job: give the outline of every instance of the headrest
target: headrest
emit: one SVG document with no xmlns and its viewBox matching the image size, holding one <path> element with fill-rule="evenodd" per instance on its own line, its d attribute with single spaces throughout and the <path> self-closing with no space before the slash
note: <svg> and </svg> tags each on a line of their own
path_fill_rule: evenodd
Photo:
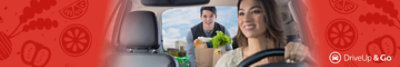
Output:
<svg viewBox="0 0 400 67">
<path fill-rule="evenodd" d="M 150 11 L 132 11 L 134 12 L 130 12 L 124 17 L 124 21 L 121 24 L 119 39 L 118 41 L 122 47 L 123 46 L 124 48 L 143 49 L 156 49 L 159 47 L 158 42 L 158 30 L 156 18 L 154 13 Z"/>
</svg>

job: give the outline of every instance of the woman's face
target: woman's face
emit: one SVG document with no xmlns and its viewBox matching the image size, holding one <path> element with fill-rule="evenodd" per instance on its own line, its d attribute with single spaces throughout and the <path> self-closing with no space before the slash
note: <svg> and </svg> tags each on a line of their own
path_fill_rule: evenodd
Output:
<svg viewBox="0 0 400 67">
<path fill-rule="evenodd" d="M 258 37 L 265 35 L 264 33 L 266 32 L 266 21 L 264 17 L 265 16 L 266 16 L 265 12 L 262 8 L 261 4 L 260 4 L 254 0 L 243 0 L 239 6 L 240 6 L 238 13 L 239 27 L 242 32 L 247 38 Z"/>
</svg>

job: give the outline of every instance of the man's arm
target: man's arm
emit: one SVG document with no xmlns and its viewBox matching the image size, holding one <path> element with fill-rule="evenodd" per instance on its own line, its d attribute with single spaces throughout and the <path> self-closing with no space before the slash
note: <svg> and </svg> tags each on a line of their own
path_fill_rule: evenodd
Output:
<svg viewBox="0 0 400 67">
<path fill-rule="evenodd" d="M 191 31 L 189 31 L 186 38 L 186 43 L 187 41 L 186 47 L 186 51 L 189 58 L 190 66 L 191 67 L 196 67 L 196 60 L 195 55 L 196 57 L 193 44 L 193 36 Z"/>
<path fill-rule="evenodd" d="M 232 46 L 233 45 L 226 45 L 225 48 L 226 51 L 229 51 L 233 49 Z M 230 36 L 230 34 L 228 30 L 226 28 L 224 32 L 229 38 Z"/>
</svg>

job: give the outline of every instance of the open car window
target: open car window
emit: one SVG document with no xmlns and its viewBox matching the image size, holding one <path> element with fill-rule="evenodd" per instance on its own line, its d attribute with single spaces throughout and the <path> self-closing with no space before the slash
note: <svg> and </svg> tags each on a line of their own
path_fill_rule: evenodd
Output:
<svg viewBox="0 0 400 67">
<path fill-rule="evenodd" d="M 184 50 L 187 43 L 186 40 L 187 35 L 190 30 L 190 28 L 202 22 L 200 18 L 200 8 L 202 7 L 184 7 L 182 8 L 176 8 L 167 10 L 163 12 L 161 16 L 162 28 L 162 35 L 163 45 L 164 50 L 173 49 L 179 49 Z M 238 27 L 237 11 L 237 7 L 229 6 L 216 6 L 217 16 L 217 17 L 214 21 L 224 26 L 227 32 L 228 30 L 229 32 L 230 33 L 225 33 L 230 35 L 230 37 L 232 37 L 236 35 Z M 183 46 L 184 48 L 179 48 Z"/>
</svg>

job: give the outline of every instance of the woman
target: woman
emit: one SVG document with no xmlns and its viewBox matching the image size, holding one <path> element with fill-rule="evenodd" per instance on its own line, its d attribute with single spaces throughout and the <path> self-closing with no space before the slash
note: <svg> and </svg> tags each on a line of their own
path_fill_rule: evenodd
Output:
<svg viewBox="0 0 400 67">
<path fill-rule="evenodd" d="M 308 48 L 304 46 L 299 43 L 290 43 L 286 44 L 279 22 L 279 20 L 276 9 L 276 5 L 274 0 L 245 0 L 239 1 L 238 8 L 238 24 L 239 28 L 236 40 L 239 46 L 239 48 L 226 53 L 217 61 L 216 67 L 236 67 L 242 60 L 247 58 L 252 55 L 263 50 L 279 48 L 285 48 L 285 57 L 279 56 L 269 57 L 258 62 L 250 66 L 255 66 L 265 64 L 277 62 L 299 62 L 303 61 L 308 52 Z"/>
</svg>

